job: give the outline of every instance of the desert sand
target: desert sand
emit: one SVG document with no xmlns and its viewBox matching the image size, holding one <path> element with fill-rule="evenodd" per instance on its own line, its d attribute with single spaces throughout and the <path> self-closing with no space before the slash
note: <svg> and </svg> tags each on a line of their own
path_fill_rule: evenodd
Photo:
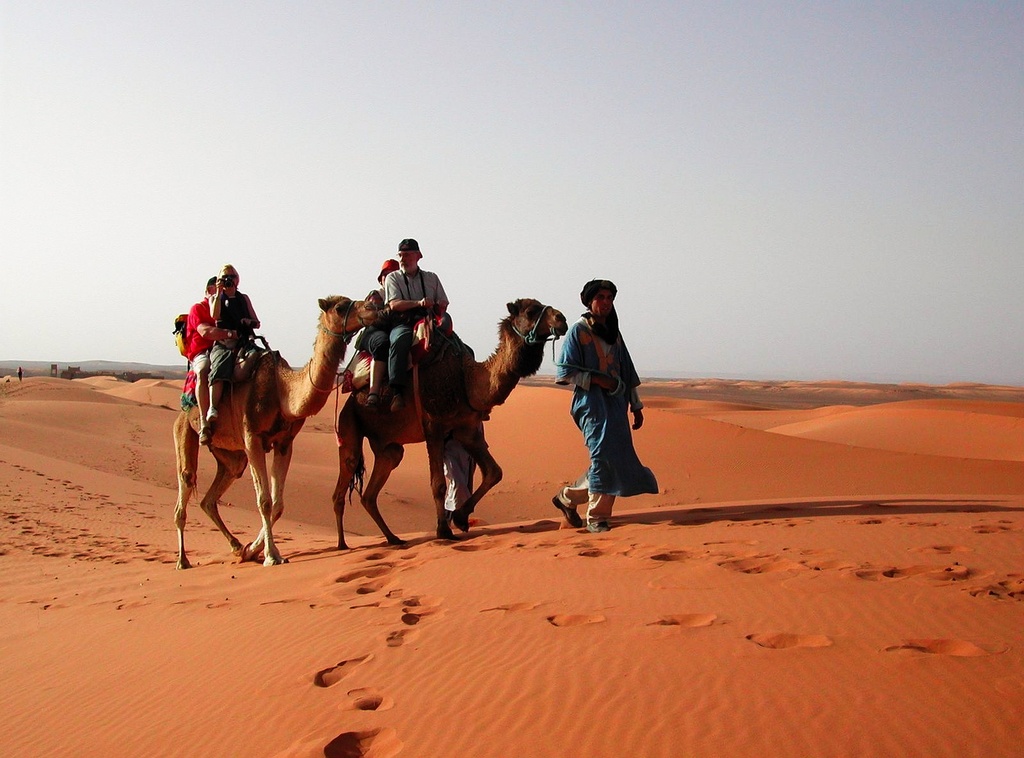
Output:
<svg viewBox="0 0 1024 758">
<path fill-rule="evenodd" d="M 586 450 L 568 414 L 569 394 L 539 379 L 518 388 L 488 423 L 487 436 L 506 478 L 480 505 L 471 531 L 454 543 L 435 541 L 423 446 L 412 447 L 381 495 L 382 513 L 407 545 L 388 547 L 356 502 L 345 516 L 350 551 L 337 552 L 330 499 L 337 474 L 334 397 L 297 437 L 284 518 L 275 531 L 287 565 L 240 564 L 193 500 L 186 536 L 194 569 L 175 572 L 175 466 L 171 435 L 180 389 L 178 381 L 34 378 L 0 384 L 0 632 L 4 686 L 0 692 L 0 751 L 5 755 L 434 757 L 439 756 L 1020 756 L 1024 719 L 1024 390 L 1017 388 L 895 386 L 883 388 L 846 383 L 656 382 L 644 386 L 646 424 L 634 437 L 641 457 L 659 476 L 660 494 L 619 500 L 610 533 L 594 535 L 565 526 L 549 498 L 586 466 Z M 227 491 L 221 514 L 243 541 L 259 529 L 248 475 Z M 203 451 L 200 486 L 212 477 L 212 459 Z"/>
</svg>

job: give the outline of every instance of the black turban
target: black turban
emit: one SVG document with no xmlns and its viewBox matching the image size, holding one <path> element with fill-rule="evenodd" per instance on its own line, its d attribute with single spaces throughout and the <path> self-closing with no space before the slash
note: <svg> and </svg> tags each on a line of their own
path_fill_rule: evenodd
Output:
<svg viewBox="0 0 1024 758">
<path fill-rule="evenodd" d="M 599 290 L 606 289 L 612 293 L 613 299 L 617 293 L 617 288 L 611 281 L 594 279 L 585 284 L 580 294 L 582 303 L 589 308 L 590 304 L 593 300 Z"/>
</svg>

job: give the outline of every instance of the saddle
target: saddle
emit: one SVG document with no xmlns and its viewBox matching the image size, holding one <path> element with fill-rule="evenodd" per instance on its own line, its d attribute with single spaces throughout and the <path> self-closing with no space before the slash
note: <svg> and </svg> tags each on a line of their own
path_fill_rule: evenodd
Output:
<svg viewBox="0 0 1024 758">
<path fill-rule="evenodd" d="M 279 352 L 270 350 L 268 343 L 262 336 L 257 335 L 253 340 L 247 342 L 239 348 L 236 357 L 233 379 L 235 383 L 248 381 L 252 376 L 262 356 L 273 353 L 276 361 L 280 356 Z M 185 378 L 180 401 L 182 411 L 188 411 L 199 404 L 196 397 L 197 376 L 190 367 Z M 262 342 L 263 347 L 259 347 L 255 344 L 257 340 Z"/>
<path fill-rule="evenodd" d="M 437 357 L 443 354 L 445 347 L 453 342 L 461 344 L 451 325 L 451 320 L 440 317 L 426 317 L 418 320 L 413 327 L 413 341 L 409 355 L 411 368 L 427 364 Z M 355 353 L 342 374 L 341 392 L 345 393 L 357 391 L 369 385 L 372 356 L 368 351 L 360 350 Z"/>
</svg>

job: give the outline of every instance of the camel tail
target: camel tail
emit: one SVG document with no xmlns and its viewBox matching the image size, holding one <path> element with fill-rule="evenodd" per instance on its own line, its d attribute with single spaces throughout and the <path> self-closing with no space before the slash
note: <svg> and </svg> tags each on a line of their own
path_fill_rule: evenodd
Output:
<svg viewBox="0 0 1024 758">
<path fill-rule="evenodd" d="M 365 462 L 363 457 L 360 453 L 357 464 L 353 472 L 353 475 L 349 483 L 347 492 L 349 503 L 351 504 L 353 493 L 357 491 L 361 496 L 363 492 L 365 471 Z"/>
</svg>

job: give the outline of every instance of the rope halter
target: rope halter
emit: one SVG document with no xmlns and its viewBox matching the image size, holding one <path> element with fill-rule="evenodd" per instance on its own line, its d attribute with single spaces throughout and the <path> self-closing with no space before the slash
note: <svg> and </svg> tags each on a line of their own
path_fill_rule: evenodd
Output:
<svg viewBox="0 0 1024 758">
<path fill-rule="evenodd" d="M 559 337 L 552 332 L 545 337 L 541 338 L 537 336 L 537 331 L 547 311 L 552 310 L 552 306 L 544 304 L 531 330 L 525 334 L 519 331 L 514 322 L 511 325 L 514 332 L 523 339 L 526 345 L 531 346 L 538 344 L 542 344 L 548 341 L 556 341 Z"/>
</svg>

